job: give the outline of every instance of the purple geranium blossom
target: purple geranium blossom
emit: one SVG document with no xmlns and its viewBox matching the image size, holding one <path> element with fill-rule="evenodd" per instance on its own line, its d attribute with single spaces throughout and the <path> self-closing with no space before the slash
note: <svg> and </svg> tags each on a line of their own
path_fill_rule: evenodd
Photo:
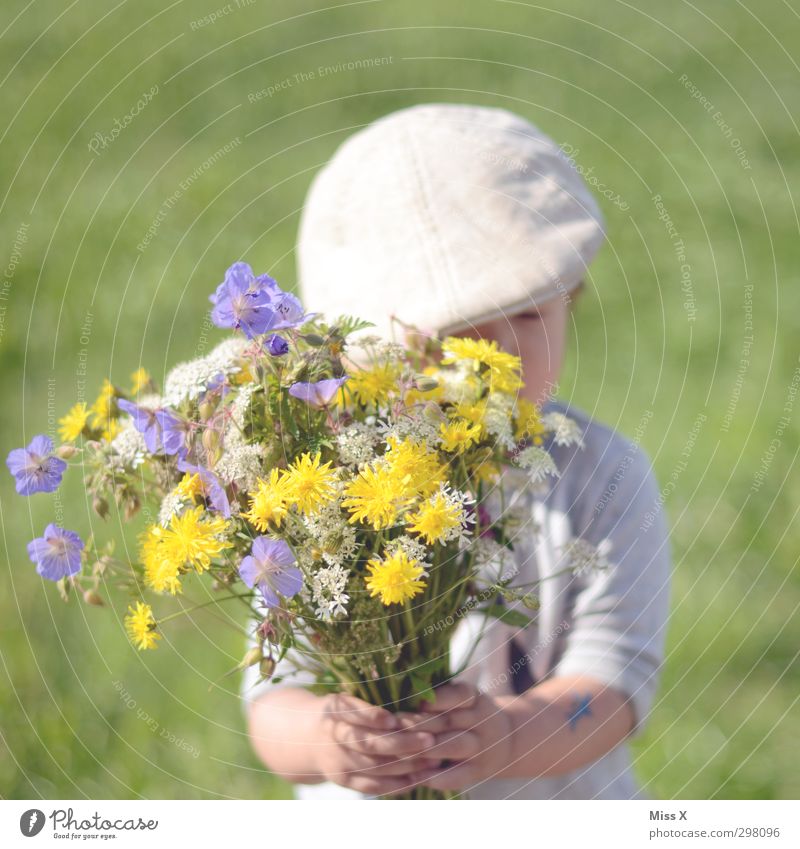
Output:
<svg viewBox="0 0 800 849">
<path fill-rule="evenodd" d="M 276 314 L 276 322 L 273 326 L 273 329 L 280 329 L 297 327 L 307 322 L 313 314 L 305 314 L 302 305 L 298 298 L 290 293 L 284 292 L 279 289 L 278 292 L 273 294 L 271 302 L 272 308 Z"/>
<path fill-rule="evenodd" d="M 7 467 L 16 480 L 16 492 L 28 496 L 38 492 L 53 492 L 59 485 L 67 465 L 62 459 L 51 456 L 53 451 L 53 441 L 45 435 L 36 435 L 27 447 L 11 450 L 6 460 Z"/>
<path fill-rule="evenodd" d="M 137 405 L 124 399 L 120 399 L 117 403 L 120 409 L 132 416 L 136 430 L 143 434 L 145 443 L 148 451 L 153 454 L 162 453 L 169 455 L 179 454 L 183 448 L 186 430 L 184 422 L 168 409 L 151 410 Z"/>
<path fill-rule="evenodd" d="M 226 271 L 225 278 L 209 299 L 213 305 L 211 316 L 215 325 L 219 327 L 241 329 L 249 339 L 271 330 L 280 319 L 272 305 L 273 298 L 280 293 L 277 283 L 268 274 L 255 277 L 249 264 L 242 262 L 236 262 Z"/>
<path fill-rule="evenodd" d="M 51 523 L 45 528 L 44 535 L 31 541 L 27 547 L 29 558 L 36 566 L 37 573 L 44 578 L 52 581 L 56 581 L 75 574 L 81 570 L 81 551 L 84 547 L 84 543 L 75 532 L 69 531 Z"/>
<path fill-rule="evenodd" d="M 275 334 L 268 339 L 265 347 L 269 354 L 273 356 L 281 356 L 286 354 L 289 350 L 288 342 L 279 335 Z"/>
<path fill-rule="evenodd" d="M 271 539 L 265 536 L 259 536 L 253 542 L 251 555 L 244 557 L 239 567 L 239 574 L 246 585 L 251 588 L 258 587 L 268 608 L 280 605 L 278 594 L 288 598 L 300 592 L 303 581 L 302 574 L 295 564 L 296 560 L 288 544 L 283 540 Z"/>
<path fill-rule="evenodd" d="M 348 380 L 348 375 L 340 378 L 325 379 L 315 382 L 296 382 L 289 389 L 289 394 L 313 406 L 321 407 L 329 404 L 341 386 Z"/>
<path fill-rule="evenodd" d="M 215 474 L 202 466 L 190 464 L 182 458 L 176 463 L 179 470 L 186 473 L 199 475 L 205 491 L 206 496 L 212 508 L 223 515 L 226 519 L 231 517 L 230 503 L 224 488 Z"/>
</svg>

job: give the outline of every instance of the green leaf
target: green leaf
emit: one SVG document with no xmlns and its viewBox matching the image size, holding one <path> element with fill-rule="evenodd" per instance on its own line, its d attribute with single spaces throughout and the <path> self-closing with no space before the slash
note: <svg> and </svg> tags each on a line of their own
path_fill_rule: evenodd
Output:
<svg viewBox="0 0 800 849">
<path fill-rule="evenodd" d="M 493 605 L 484 610 L 487 615 L 497 619 L 505 624 L 515 627 L 526 627 L 530 624 L 531 619 L 518 611 L 510 609 L 501 605 Z"/>
</svg>

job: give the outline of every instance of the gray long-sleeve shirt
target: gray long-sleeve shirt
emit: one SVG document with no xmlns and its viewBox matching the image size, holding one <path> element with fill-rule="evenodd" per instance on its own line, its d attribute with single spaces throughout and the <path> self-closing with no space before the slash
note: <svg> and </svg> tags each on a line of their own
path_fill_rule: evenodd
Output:
<svg viewBox="0 0 800 849">
<path fill-rule="evenodd" d="M 636 444 L 574 409 L 551 403 L 546 409 L 566 413 L 580 425 L 584 446 L 552 447 L 552 454 L 562 475 L 543 489 L 528 486 L 517 489 L 515 503 L 523 520 L 514 539 L 514 583 L 524 584 L 544 578 L 538 589 L 540 609 L 527 627 L 520 629 L 495 621 L 485 628 L 477 649 L 469 653 L 484 617 L 471 613 L 458 625 L 451 644 L 453 669 L 470 657 L 460 677 L 495 695 L 514 692 L 513 666 L 525 665 L 534 682 L 560 675 L 588 674 L 627 695 L 635 717 L 634 735 L 643 727 L 655 694 L 667 622 L 670 562 L 667 531 L 658 490 L 648 457 Z M 547 799 L 636 798 L 640 791 L 632 773 L 628 744 L 624 741 L 603 757 L 570 773 L 548 778 L 487 780 L 468 790 L 469 798 Z M 564 570 L 566 545 L 580 537 L 604 551 L 611 567 L 601 571 L 553 575 Z M 357 798 L 360 794 L 328 784 L 299 786 L 298 798 Z M 244 698 L 249 702 L 276 685 L 266 682 L 253 687 L 254 671 L 245 677 Z M 511 658 L 512 640 L 518 649 L 514 663 Z M 287 679 L 286 685 L 302 683 L 297 679 Z"/>
</svg>

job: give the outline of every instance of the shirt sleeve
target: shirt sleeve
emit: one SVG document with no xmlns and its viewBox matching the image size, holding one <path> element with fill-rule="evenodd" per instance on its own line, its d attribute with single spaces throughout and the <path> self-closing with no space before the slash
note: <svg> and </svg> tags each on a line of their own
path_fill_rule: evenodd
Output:
<svg viewBox="0 0 800 849">
<path fill-rule="evenodd" d="M 601 476 L 601 488 L 587 486 L 584 496 L 587 505 L 578 527 L 581 538 L 607 552 L 608 568 L 575 579 L 577 587 L 573 605 L 573 624 L 568 633 L 565 650 L 554 671 L 558 675 L 591 675 L 626 695 L 634 713 L 634 733 L 641 731 L 652 704 L 658 684 L 658 675 L 663 659 L 669 600 L 670 559 L 667 528 L 658 489 L 649 459 L 643 451 L 632 444 L 610 474 Z"/>
</svg>

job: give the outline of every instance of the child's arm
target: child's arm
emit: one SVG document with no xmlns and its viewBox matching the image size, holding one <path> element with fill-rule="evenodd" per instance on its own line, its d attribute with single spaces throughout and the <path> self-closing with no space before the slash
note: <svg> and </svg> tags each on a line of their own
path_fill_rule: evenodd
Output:
<svg viewBox="0 0 800 849">
<path fill-rule="evenodd" d="M 268 692 L 251 703 L 248 709 L 248 723 L 251 742 L 257 754 L 271 771 L 291 782 L 313 784 L 328 780 L 369 795 L 390 795 L 410 788 L 409 775 L 438 764 L 438 758 L 423 757 L 422 753 L 433 745 L 435 738 L 431 732 L 399 729 L 397 719 L 388 711 L 344 694 L 319 696 L 298 687 L 280 687 Z"/>
<path fill-rule="evenodd" d="M 438 743 L 427 751 L 427 755 L 451 762 L 412 775 L 414 782 L 442 790 L 461 790 L 486 779 L 507 778 L 530 779 L 567 773 L 601 757 L 621 742 L 632 730 L 634 719 L 632 709 L 623 695 L 590 676 L 569 676 L 550 679 L 520 695 L 492 697 L 482 694 L 465 684 L 452 685 L 438 689 L 436 702 L 420 713 L 401 717 L 405 728 L 435 732 Z"/>
</svg>

